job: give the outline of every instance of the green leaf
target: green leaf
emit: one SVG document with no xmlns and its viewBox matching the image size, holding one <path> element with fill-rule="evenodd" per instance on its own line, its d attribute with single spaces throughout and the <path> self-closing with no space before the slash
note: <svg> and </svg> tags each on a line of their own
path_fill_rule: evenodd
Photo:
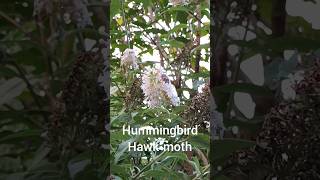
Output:
<svg viewBox="0 0 320 180">
<path fill-rule="evenodd" d="M 198 50 L 206 49 L 210 48 L 210 43 L 206 43 L 208 44 L 203 44 L 193 49 L 192 49 L 191 53 L 193 53 L 197 51 Z"/>
<path fill-rule="evenodd" d="M 189 12 L 191 11 L 187 8 L 183 6 L 179 6 L 175 7 L 171 7 L 164 11 L 159 15 L 161 15 L 165 13 L 177 11 L 188 12 Z"/>
<path fill-rule="evenodd" d="M 122 176 L 120 177 L 125 177 L 129 176 L 130 168 L 131 168 L 131 164 L 127 164 L 121 163 L 123 164 L 112 164 L 111 167 L 111 172 L 115 175 Z"/>
<path fill-rule="evenodd" d="M 92 157 L 94 152 L 90 150 L 88 151 L 87 151 L 77 155 L 71 159 L 68 163 L 68 167 L 71 178 L 77 180 L 84 179 L 88 179 L 88 177 L 91 177 L 92 180 L 97 179 L 97 174 L 95 168 L 93 168 L 92 163 Z M 98 160 L 95 156 L 95 161 Z"/>
<path fill-rule="evenodd" d="M 5 175 L 5 180 L 24 180 L 25 178 L 24 179 L 25 173 L 23 172 L 19 172 L 15 173 L 12 173 L 6 176 Z"/>
<path fill-rule="evenodd" d="M 210 139 L 209 135 L 205 134 L 200 134 L 192 136 L 188 139 L 193 146 L 200 148 L 209 149 L 210 145 Z"/>
<path fill-rule="evenodd" d="M 162 34 L 166 34 L 168 32 L 162 29 L 153 28 L 149 28 L 144 30 L 146 33 L 151 33 L 158 34 L 158 33 Z"/>
<path fill-rule="evenodd" d="M 185 44 L 183 42 L 175 40 L 170 40 L 168 41 L 163 41 L 162 40 L 161 45 L 170 45 L 171 47 L 182 48 L 183 48 Z"/>
<path fill-rule="evenodd" d="M 121 157 L 122 159 L 123 154 L 127 151 L 129 143 L 131 143 L 137 140 L 136 136 L 135 138 L 132 138 L 123 142 L 119 145 L 115 154 L 114 157 L 115 164 L 117 164 L 120 160 Z"/>
<path fill-rule="evenodd" d="M 177 32 L 182 29 L 186 28 L 189 26 L 186 24 L 180 24 L 178 25 L 177 25 L 168 32 L 170 33 Z"/>
<path fill-rule="evenodd" d="M 263 119 L 253 119 L 249 121 L 245 121 L 237 119 L 226 119 L 225 121 L 224 119 L 224 124 L 227 128 L 228 127 L 238 126 L 239 128 L 248 132 L 256 133 L 259 129 L 260 128 L 263 121 Z"/>
<path fill-rule="evenodd" d="M 39 126 L 38 122 L 34 120 L 34 117 L 43 115 L 47 117 L 51 114 L 50 113 L 45 111 L 27 111 L 21 110 L 23 111 L 17 111 L 14 110 L 10 111 L 0 111 L 0 119 L 9 119 L 8 121 L 4 121 L 0 122 L 0 126 L 8 125 L 13 124 L 17 124 L 22 123 L 27 125 L 30 127 L 39 127 Z"/>
<path fill-rule="evenodd" d="M 10 77 L 17 76 L 17 73 L 10 68 L 3 66 L 1 66 L 0 69 L 0 76 L 3 77 Z"/>
<path fill-rule="evenodd" d="M 118 116 L 112 117 L 111 120 L 111 124 L 113 124 L 119 121 L 124 122 L 128 122 L 131 118 L 130 114 L 129 114 L 125 112 L 126 108 L 124 108 L 119 112 Z"/>
<path fill-rule="evenodd" d="M 83 160 L 75 162 L 70 162 L 68 163 L 68 167 L 71 179 L 74 179 L 77 174 L 85 169 L 87 165 L 88 166 L 90 164 L 91 160 L 90 159 L 86 159 L 84 160 Z"/>
<path fill-rule="evenodd" d="M 269 24 L 271 23 L 270 20 L 271 22 L 272 12 L 272 1 L 259 0 L 257 1 L 257 5 L 258 9 L 257 10 L 261 16 L 262 19 L 263 17 L 263 20 Z"/>
<path fill-rule="evenodd" d="M 152 5 L 152 1 L 150 0 L 136 0 L 137 3 L 142 3 L 144 7 L 145 8 L 146 8 Z"/>
<path fill-rule="evenodd" d="M 213 144 L 213 150 L 212 154 L 213 160 L 214 161 L 218 159 L 222 158 L 229 155 L 233 152 L 237 150 L 243 149 L 251 147 L 255 145 L 255 142 L 251 141 L 244 140 L 238 139 L 225 139 L 221 140 L 214 140 L 212 146 Z"/>
<path fill-rule="evenodd" d="M 178 158 L 176 159 L 187 161 L 188 159 L 185 153 L 179 152 L 171 152 L 166 154 L 166 158 L 163 160 L 166 160 L 172 158 Z"/>
<path fill-rule="evenodd" d="M 210 76 L 209 72 L 207 71 L 202 71 L 198 73 L 191 73 L 186 75 L 186 77 L 191 79 L 194 80 L 200 78 L 209 78 Z"/>
<path fill-rule="evenodd" d="M 311 50 L 315 50 L 319 48 L 320 46 L 320 41 L 307 38 L 303 37 L 287 36 L 286 37 L 276 38 L 271 38 L 267 37 L 266 39 L 255 39 L 248 42 L 242 41 L 232 41 L 236 44 L 243 47 L 248 47 L 248 48 L 264 54 L 273 52 L 274 53 L 281 53 L 285 50 L 290 49 L 295 49 L 299 51 L 300 52 L 307 52 Z M 271 52 L 269 51 L 267 50 L 271 50 Z"/>
<path fill-rule="evenodd" d="M 214 95 L 218 108 L 217 110 L 220 112 L 224 112 L 227 106 L 227 104 L 229 100 L 230 94 L 234 93 L 235 92 L 242 92 L 251 94 L 255 95 L 264 96 L 271 96 L 273 95 L 271 90 L 266 87 L 263 87 L 255 85 L 248 83 L 235 83 L 233 84 L 229 84 L 216 87 L 214 89 L 213 95 Z"/>
<path fill-rule="evenodd" d="M 45 51 L 43 47 L 33 46 L 33 44 L 31 44 L 30 47 L 27 47 L 15 54 L 14 53 L 15 62 L 19 64 L 20 65 L 28 65 L 33 67 L 34 69 L 34 71 L 32 71 L 36 74 L 40 74 L 46 71 L 47 67 L 47 66 L 44 54 Z"/>
<path fill-rule="evenodd" d="M 114 180 L 122 180 L 122 178 L 118 176 L 113 176 Z"/>
<path fill-rule="evenodd" d="M 41 161 L 47 156 L 51 149 L 49 148 L 44 144 L 42 144 L 35 153 L 34 155 L 35 155 L 33 159 L 28 167 L 28 171 L 32 170 L 36 167 L 39 166 L 40 162 Z"/>
<path fill-rule="evenodd" d="M 200 175 L 201 173 L 201 169 L 200 171 L 201 168 L 200 163 L 198 159 L 199 158 L 193 157 L 192 156 L 192 161 L 189 161 L 193 166 L 197 175 Z"/>
<path fill-rule="evenodd" d="M 162 169 L 152 169 L 147 171 L 143 173 L 142 173 L 141 177 L 148 178 L 155 178 L 156 180 L 165 179 L 187 179 L 185 178 L 184 178 L 184 174 L 180 172 L 171 171 L 173 170 L 163 166 L 162 166 Z"/>
<path fill-rule="evenodd" d="M 297 52 L 288 60 L 282 61 L 282 62 L 279 66 L 279 78 L 285 77 L 285 78 L 291 73 L 295 70 L 298 64 L 298 59 L 299 53 Z"/>
<path fill-rule="evenodd" d="M 216 87 L 214 91 L 216 92 L 223 93 L 224 93 L 243 92 L 251 94 L 260 95 L 272 95 L 272 93 L 267 87 L 263 87 L 248 83 L 233 83 L 235 84 L 230 84 Z"/>
<path fill-rule="evenodd" d="M 229 180 L 231 179 L 223 175 L 216 177 L 213 178 L 216 180 Z"/>
<path fill-rule="evenodd" d="M 176 14 L 176 20 L 180 22 L 181 23 L 185 23 L 185 24 L 189 22 L 187 22 L 188 20 L 188 13 L 184 11 L 177 11 Z"/>
<path fill-rule="evenodd" d="M 145 172 L 140 176 L 142 177 L 144 177 L 153 178 L 151 177 L 156 178 L 163 178 L 167 177 L 167 173 L 166 175 L 165 171 L 161 170 L 150 170 Z"/>
<path fill-rule="evenodd" d="M 265 65 L 264 69 L 264 73 L 266 81 L 266 84 L 270 85 L 275 81 L 279 80 L 279 71 L 280 67 L 279 69 L 281 62 L 282 64 L 283 59 L 277 58 L 275 59 L 270 63 L 266 65 Z"/>
<path fill-rule="evenodd" d="M 10 101 L 14 98 L 18 96 L 25 90 L 27 86 L 26 85 L 21 79 L 17 78 L 13 78 L 8 80 L 7 81 L 0 85 L 0 106 Z"/>
<path fill-rule="evenodd" d="M 121 5 L 121 0 L 111 0 L 110 13 L 110 17 L 111 19 L 117 14 L 120 12 L 122 6 Z"/>
<path fill-rule="evenodd" d="M 1 172 L 11 171 L 18 172 L 16 171 L 20 171 L 22 170 L 22 166 L 21 165 L 22 161 L 20 157 L 13 157 L 5 156 L 1 156 L 0 159 L 0 166 Z"/>
<path fill-rule="evenodd" d="M 40 138 L 41 130 L 26 130 L 24 131 L 8 135 L 0 139 L 0 143 L 16 143 L 17 141 L 26 140 L 30 140 L 32 138 Z"/>
</svg>

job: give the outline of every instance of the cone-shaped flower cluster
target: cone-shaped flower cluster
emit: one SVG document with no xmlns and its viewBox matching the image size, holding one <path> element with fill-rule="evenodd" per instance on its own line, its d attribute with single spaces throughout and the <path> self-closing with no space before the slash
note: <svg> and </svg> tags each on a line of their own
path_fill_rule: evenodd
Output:
<svg viewBox="0 0 320 180">
<path fill-rule="evenodd" d="M 122 57 L 121 58 L 121 66 L 122 66 L 127 68 L 131 66 L 132 68 L 136 69 L 138 68 L 137 59 L 135 52 L 133 49 L 126 49 L 124 52 Z"/>
<path fill-rule="evenodd" d="M 171 84 L 169 78 L 165 73 L 165 71 L 161 68 L 150 68 L 146 69 L 142 77 L 142 83 L 141 87 L 145 96 L 145 102 L 150 108 L 158 107 L 164 104 L 170 104 L 176 106 L 178 106 L 180 102 L 175 86 Z"/>
</svg>

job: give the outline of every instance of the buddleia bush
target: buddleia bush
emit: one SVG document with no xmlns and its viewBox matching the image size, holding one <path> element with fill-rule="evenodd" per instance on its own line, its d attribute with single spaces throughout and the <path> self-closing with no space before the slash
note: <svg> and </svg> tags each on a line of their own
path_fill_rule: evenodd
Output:
<svg viewBox="0 0 320 180">
<path fill-rule="evenodd" d="M 107 106 L 108 84 L 106 76 L 107 72 L 108 37 L 106 33 L 108 21 L 108 3 L 100 1 L 92 7 L 94 1 L 72 0 L 37 0 L 33 1 L 27 0 L 22 2 L 0 1 L 0 8 L 0 90 L 1 101 L 0 106 L 0 134 L 0 179 L 86 179 L 90 178 L 97 179 L 105 179 L 108 173 L 107 168 L 109 155 L 108 151 L 107 119 L 108 115 Z"/>
<path fill-rule="evenodd" d="M 209 162 L 208 158 L 209 148 L 209 87 L 203 88 L 209 81 L 209 40 L 209 5 L 207 1 L 121 1 L 113 3 L 114 9 L 111 28 L 111 50 L 112 54 L 111 65 L 112 88 L 111 95 L 111 155 L 115 158 L 111 158 L 111 173 L 114 178 L 123 179 L 175 179 L 208 178 L 209 172 Z M 201 131 L 200 136 L 180 136 L 176 137 L 149 135 L 142 135 L 138 136 L 123 134 L 123 127 L 143 128 L 158 127 L 170 128 L 178 126 L 191 128 L 198 124 Z M 167 142 L 173 144 L 181 143 L 189 141 L 195 149 L 191 152 L 145 151 L 140 152 L 128 151 L 128 144 L 134 142 L 138 144 L 161 143 Z M 200 62 L 208 65 L 200 65 Z M 207 115 L 202 119 L 203 114 Z"/>
<path fill-rule="evenodd" d="M 319 102 L 319 84 L 319 64 L 317 60 L 313 67 L 309 67 L 307 71 L 305 71 L 303 79 L 293 87 L 297 94 L 295 100 L 281 102 L 281 103 L 270 110 L 266 117 L 261 130 L 256 140 L 258 144 L 249 150 L 243 150 L 235 153 L 230 157 L 229 161 L 225 166 L 225 173 L 234 179 L 241 178 L 248 178 L 255 177 L 255 179 L 275 178 L 286 179 L 316 179 L 320 176 L 318 172 L 320 167 L 319 160 L 320 131 L 319 130 L 320 124 L 319 119 L 320 115 Z M 256 168 L 251 167 L 256 166 Z"/>
</svg>

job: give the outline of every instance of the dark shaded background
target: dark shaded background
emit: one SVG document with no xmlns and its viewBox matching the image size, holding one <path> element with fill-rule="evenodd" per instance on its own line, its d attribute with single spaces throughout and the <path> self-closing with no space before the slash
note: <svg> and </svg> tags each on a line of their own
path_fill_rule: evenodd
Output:
<svg viewBox="0 0 320 180">
<path fill-rule="evenodd" d="M 319 65 L 319 21 L 315 19 L 318 15 L 319 1 L 279 0 L 266 1 L 260 0 L 246 0 L 242 1 L 212 1 L 213 14 L 212 21 L 211 46 L 213 50 L 212 59 L 211 83 L 212 91 L 217 103 L 219 111 L 224 114 L 224 122 L 226 129 L 223 140 L 211 140 L 211 161 L 212 167 L 211 172 L 214 179 L 319 179 L 319 158 L 318 153 L 319 147 L 319 133 L 318 129 L 320 116 L 319 111 Z"/>
<path fill-rule="evenodd" d="M 13 1 L 1 0 L 0 5 L 0 179 L 38 179 L 106 179 L 108 172 L 108 133 L 106 132 L 108 116 L 108 94 L 109 89 L 108 76 L 108 61 L 109 1 L 55 0 L 39 0 Z"/>
</svg>

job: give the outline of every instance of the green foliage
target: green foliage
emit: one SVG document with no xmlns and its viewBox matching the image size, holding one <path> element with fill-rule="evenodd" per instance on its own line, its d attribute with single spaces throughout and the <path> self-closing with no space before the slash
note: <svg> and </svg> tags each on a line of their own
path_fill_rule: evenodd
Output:
<svg viewBox="0 0 320 180">
<path fill-rule="evenodd" d="M 271 159 L 259 150 L 260 144 L 255 143 L 259 140 L 257 136 L 264 130 L 268 132 L 276 126 L 276 122 L 266 122 L 272 112 L 281 112 L 276 105 L 281 102 L 290 103 L 296 103 L 296 85 L 317 61 L 319 48 L 319 31 L 310 22 L 313 17 L 302 17 L 302 14 L 292 12 L 290 1 L 272 1 L 256 0 L 245 3 L 241 1 L 226 1 L 212 3 L 216 10 L 215 21 L 213 27 L 216 37 L 214 46 L 215 50 L 214 56 L 218 62 L 216 65 L 219 75 L 227 77 L 223 85 L 215 86 L 213 93 L 219 111 L 224 113 L 224 124 L 226 128 L 224 139 L 215 139 L 211 144 L 211 150 L 214 179 L 265 179 L 282 176 L 284 168 L 280 169 L 278 174 L 275 173 L 274 161 L 271 169 L 267 168 L 262 165 L 253 162 L 259 162 L 259 158 L 264 159 Z M 256 55 L 261 56 L 262 66 L 256 65 L 263 73 L 263 85 L 255 85 L 244 71 L 256 72 L 260 78 L 259 72 L 253 70 L 253 66 L 246 70 L 242 67 L 247 60 Z M 254 117 L 250 119 L 241 114 L 241 110 L 235 102 L 236 100 L 234 96 L 236 92 L 246 93 L 254 103 L 253 113 Z M 291 129 L 293 117 L 279 119 L 290 122 L 290 127 L 284 125 L 279 131 Z M 249 157 L 251 152 L 257 153 L 259 157 Z M 282 34 L 274 34 L 281 29 L 286 31 Z M 226 47 L 226 52 L 220 52 L 220 47 Z M 239 168 L 248 162 L 252 162 L 244 168 Z M 294 142 L 295 138 L 289 139 L 286 135 L 286 140 Z M 243 109 L 247 108 L 246 103 L 241 103 Z M 293 162 L 284 163 L 291 167 Z M 252 58 L 252 62 L 261 60 Z M 219 68 L 219 62 L 225 66 Z M 220 75 L 219 72 L 226 72 Z M 299 125 L 293 129 L 301 127 Z"/>
<path fill-rule="evenodd" d="M 98 29 L 107 23 L 98 18 L 105 17 L 104 13 L 97 14 L 98 11 L 94 11 L 92 16 L 93 24 L 84 28 L 78 28 L 74 16 L 69 12 L 77 8 L 69 5 L 63 10 L 53 1 L 36 1 L 31 0 L 21 1 L 9 1 L 5 0 L 0 2 L 0 124 L 0 180 L 12 180 L 73 179 L 105 179 L 108 155 L 106 149 L 89 147 L 84 144 L 84 148 L 75 152 L 70 149 L 75 147 L 65 147 L 63 154 L 54 150 L 55 146 L 48 139 L 48 131 L 59 131 L 51 126 L 56 103 L 60 100 L 59 96 L 64 90 L 64 83 L 68 78 L 77 56 L 82 52 L 82 47 L 86 45 L 80 40 L 92 39 L 98 42 L 105 36 L 100 34 Z M 108 14 L 105 10 L 106 4 L 100 2 L 94 7 Z M 69 13 L 71 22 L 67 23 L 65 18 Z M 85 4 L 79 11 L 84 11 L 88 8 Z M 79 146 L 79 142 L 75 141 L 73 146 Z M 107 142 L 102 142 L 102 147 L 106 146 Z M 106 139 L 104 134 L 98 137 Z M 90 11 L 93 11 L 92 6 L 88 6 Z M 97 42 L 93 48 L 98 48 Z"/>
<path fill-rule="evenodd" d="M 199 60 L 196 56 L 201 50 L 203 55 L 200 57 L 200 61 L 208 63 L 210 54 L 209 51 L 209 45 L 204 43 L 197 44 L 195 38 L 203 38 L 208 40 L 209 26 L 209 22 L 202 22 L 199 29 L 198 22 L 194 9 L 197 8 L 197 3 L 192 2 L 186 5 L 173 6 L 167 0 L 155 1 L 156 0 L 148 1 L 143 0 L 135 1 L 128 0 L 124 1 L 114 2 L 113 7 L 120 7 L 120 9 L 115 9 L 112 17 L 111 30 L 111 50 L 112 54 L 111 65 L 112 70 L 111 75 L 112 82 L 111 91 L 111 150 L 112 157 L 111 162 L 111 172 L 116 179 L 192 179 L 198 177 L 207 178 L 209 169 L 204 169 L 205 165 L 196 158 L 188 158 L 184 152 L 134 152 L 128 151 L 128 142 L 137 142 L 143 144 L 147 144 L 159 138 L 165 138 L 172 143 L 180 143 L 186 141 L 190 142 L 194 148 L 198 148 L 202 150 L 207 158 L 209 147 L 209 136 L 207 132 L 198 136 L 190 137 L 169 138 L 168 136 L 132 136 L 122 134 L 122 125 L 129 125 L 133 127 L 153 126 L 172 127 L 178 124 L 182 125 L 187 122 L 180 115 L 190 103 L 191 98 L 184 95 L 187 92 L 194 95 L 199 87 L 209 80 L 209 68 L 202 66 L 198 72 L 194 72 L 195 65 Z M 172 81 L 182 76 L 180 86 L 176 86 L 181 102 L 180 106 L 163 106 L 155 108 L 149 108 L 142 102 L 145 97 L 136 97 L 134 92 L 138 92 L 141 88 L 140 86 L 133 86 L 133 82 L 143 74 L 145 68 L 159 65 L 161 61 L 166 72 L 171 71 L 169 75 Z M 132 48 L 136 50 L 139 66 L 138 70 L 126 69 L 120 67 L 121 56 L 126 48 Z M 206 2 L 201 1 L 199 9 L 202 13 L 199 19 L 209 18 L 209 6 Z M 188 174 L 183 167 L 184 163 L 190 165 L 195 173 Z M 189 87 L 185 82 L 190 80 L 193 87 Z M 131 98 L 136 100 L 130 102 Z M 199 32 L 200 37 L 196 37 Z M 139 101 L 135 99 L 143 99 Z"/>
</svg>

